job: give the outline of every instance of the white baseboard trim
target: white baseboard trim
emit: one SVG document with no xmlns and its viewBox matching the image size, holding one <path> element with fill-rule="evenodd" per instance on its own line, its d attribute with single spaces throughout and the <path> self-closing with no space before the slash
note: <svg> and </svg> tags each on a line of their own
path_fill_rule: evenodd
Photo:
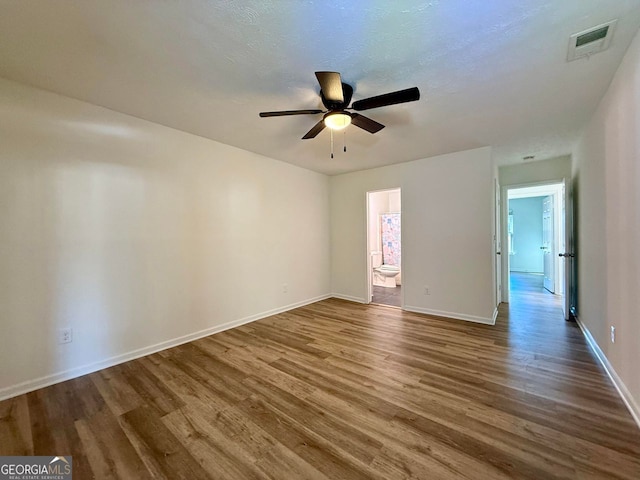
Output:
<svg viewBox="0 0 640 480">
<path fill-rule="evenodd" d="M 202 330 L 115 356 L 96 362 L 27 381 L 0 389 L 0 401 L 4 400 L 42 388 L 91 373 L 164 350 L 233 328 L 319 301 L 331 298 L 332 294 L 326 294 L 246 317 L 231 321 Z"/>
<path fill-rule="evenodd" d="M 605 370 L 633 418 L 640 429 L 640 408 L 632 396 L 624 383 L 620 378 L 602 350 L 600 348 L 588 328 L 576 316 L 576 322 L 582 331 L 589 345 Z"/>
<path fill-rule="evenodd" d="M 367 303 L 364 298 L 350 296 L 337 293 L 333 293 L 329 296 L 336 298 L 349 301 L 363 304 Z"/>
<path fill-rule="evenodd" d="M 459 313 L 428 309 L 420 307 L 408 306 L 405 305 L 404 310 L 416 313 L 419 313 L 449 318 L 490 325 L 494 325 L 497 314 L 497 309 L 495 310 L 492 318 L 487 317 L 483 317 Z"/>
</svg>

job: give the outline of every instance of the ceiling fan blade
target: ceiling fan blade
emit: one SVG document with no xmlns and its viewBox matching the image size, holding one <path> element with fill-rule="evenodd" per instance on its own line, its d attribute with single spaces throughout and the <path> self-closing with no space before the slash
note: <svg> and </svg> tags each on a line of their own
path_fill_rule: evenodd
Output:
<svg viewBox="0 0 640 480">
<path fill-rule="evenodd" d="M 365 116 L 361 115 L 357 113 L 353 113 L 351 116 L 351 120 L 352 124 L 365 130 L 373 134 L 379 131 L 385 127 L 385 126 Z"/>
<path fill-rule="evenodd" d="M 315 74 L 321 87 L 324 98 L 331 102 L 335 102 L 342 103 L 344 100 L 341 77 L 338 72 L 328 72 L 323 71 L 319 72 L 315 72 Z"/>
<path fill-rule="evenodd" d="M 325 127 L 324 120 L 320 120 L 319 122 L 315 124 L 309 132 L 302 137 L 302 139 L 308 139 L 315 138 Z"/>
<path fill-rule="evenodd" d="M 272 117 L 281 116 L 298 115 L 313 114 L 317 114 L 322 113 L 322 110 L 314 109 L 309 109 L 305 110 L 296 110 L 280 111 L 264 112 L 260 112 L 259 117 Z"/>
<path fill-rule="evenodd" d="M 419 89 L 416 87 L 407 89 L 359 100 L 352 104 L 352 108 L 357 111 L 366 110 L 390 105 L 420 100 L 420 94 Z"/>
</svg>

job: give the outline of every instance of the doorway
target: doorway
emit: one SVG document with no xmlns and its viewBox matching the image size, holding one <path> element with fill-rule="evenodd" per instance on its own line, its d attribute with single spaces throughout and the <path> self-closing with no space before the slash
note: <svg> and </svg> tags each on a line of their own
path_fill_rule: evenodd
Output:
<svg viewBox="0 0 640 480">
<path fill-rule="evenodd" d="M 565 249 L 565 186 L 564 182 L 543 185 L 507 187 L 506 224 L 507 278 L 509 301 L 517 303 L 524 295 L 535 295 L 538 300 L 554 307 L 562 308 L 565 291 L 565 263 L 560 255 Z"/>
<path fill-rule="evenodd" d="M 367 192 L 367 270 L 368 302 L 396 307 L 403 307 L 402 287 L 401 214 L 401 188 Z"/>
</svg>

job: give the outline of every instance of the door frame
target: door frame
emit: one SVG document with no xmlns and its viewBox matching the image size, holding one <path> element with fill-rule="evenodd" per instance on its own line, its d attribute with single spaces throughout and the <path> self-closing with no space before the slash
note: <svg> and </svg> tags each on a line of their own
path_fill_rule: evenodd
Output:
<svg viewBox="0 0 640 480">
<path fill-rule="evenodd" d="M 365 258 L 366 271 L 365 275 L 367 288 L 365 304 L 369 304 L 372 302 L 373 290 L 372 261 L 371 263 L 370 237 L 369 235 L 370 229 L 370 196 L 373 194 L 388 192 L 400 192 L 401 232 L 404 228 L 404 220 L 402 214 L 403 205 L 402 194 L 402 188 L 400 186 L 368 191 L 365 193 L 366 219 L 366 227 L 365 236 L 366 246 L 365 250 L 366 260 Z M 401 261 L 400 270 L 402 275 L 405 263 L 405 256 L 401 253 Z M 404 311 L 404 298 L 405 288 L 401 289 L 401 307 Z M 401 233 L 401 252 L 404 252 L 404 237 Z M 405 281 L 403 276 L 402 282 L 403 286 Z"/>
<path fill-rule="evenodd" d="M 559 259 L 558 255 L 564 242 L 565 251 L 569 246 L 567 240 L 570 234 L 569 230 L 569 219 L 567 214 L 570 178 L 559 178 L 561 179 L 506 185 L 501 186 L 501 225 L 508 225 L 509 191 L 525 188 L 536 187 L 555 187 L 562 188 L 562 195 L 557 195 L 554 204 L 556 211 L 561 213 L 556 225 L 562 222 L 564 238 L 559 239 L 560 232 L 556 231 L 554 242 L 554 258 L 556 285 L 560 285 L 565 303 L 569 294 L 567 272 L 568 268 L 567 264 Z M 508 303 L 510 299 L 510 259 L 508 241 L 508 228 L 502 228 L 501 235 L 502 249 L 502 301 Z M 539 196 L 547 195 L 543 193 Z"/>
<path fill-rule="evenodd" d="M 502 247 L 504 245 L 502 241 L 502 232 L 504 223 L 502 221 L 502 190 L 498 178 L 494 178 L 494 225 L 493 248 L 494 261 L 495 279 L 495 284 L 494 282 L 496 307 L 497 309 L 502 302 L 502 283 L 504 278 L 502 270 L 503 270 Z"/>
<path fill-rule="evenodd" d="M 547 199 L 550 198 L 551 223 L 550 228 L 551 231 L 550 252 L 545 249 L 543 253 L 543 273 L 544 277 L 543 284 L 544 288 L 554 294 L 563 295 L 562 280 L 562 274 L 561 263 L 558 256 L 564 242 L 560 237 L 564 231 L 560 226 L 564 214 L 561 210 L 561 206 L 562 202 L 560 197 L 563 195 L 564 187 L 563 184 L 558 190 L 558 192 L 544 196 L 543 201 L 542 232 L 543 236 L 542 241 L 542 247 L 544 247 L 546 242 L 545 233 L 545 210 L 547 207 Z M 551 291 L 547 286 L 547 265 L 548 255 L 550 255 L 551 267 Z"/>
</svg>

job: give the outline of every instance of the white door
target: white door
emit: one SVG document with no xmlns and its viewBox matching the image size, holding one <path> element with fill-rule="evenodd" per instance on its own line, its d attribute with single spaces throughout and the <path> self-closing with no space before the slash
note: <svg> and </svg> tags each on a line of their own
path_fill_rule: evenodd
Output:
<svg viewBox="0 0 640 480">
<path fill-rule="evenodd" d="M 495 231 L 494 236 L 495 258 L 496 291 L 496 305 L 501 304 L 502 292 L 502 287 L 501 283 L 502 271 L 501 244 L 501 197 L 500 186 L 496 178 L 494 183 L 495 193 Z"/>
<path fill-rule="evenodd" d="M 543 250 L 544 288 L 554 294 L 555 289 L 555 275 L 554 239 L 555 235 L 554 224 L 554 200 L 552 195 L 544 197 L 543 206 L 543 236 L 541 249 Z"/>
</svg>

